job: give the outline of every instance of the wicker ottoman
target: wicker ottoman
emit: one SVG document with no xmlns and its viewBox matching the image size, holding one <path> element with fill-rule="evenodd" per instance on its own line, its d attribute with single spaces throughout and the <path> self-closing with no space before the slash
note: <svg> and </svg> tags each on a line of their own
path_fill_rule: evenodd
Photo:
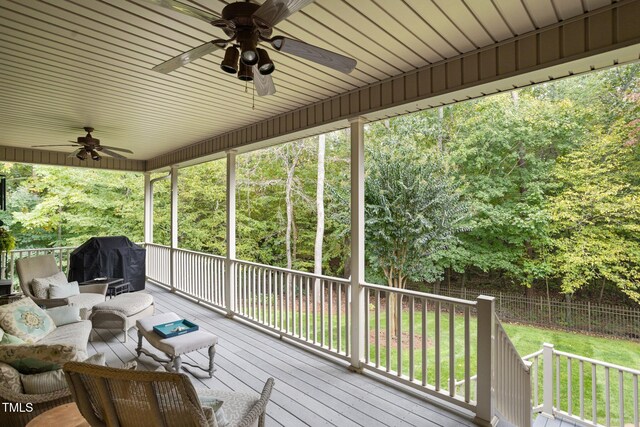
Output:
<svg viewBox="0 0 640 427">
<path fill-rule="evenodd" d="M 148 316 L 152 316 L 154 312 L 154 303 L 153 298 L 150 294 L 139 292 L 118 295 L 94 306 L 89 320 L 91 320 L 93 329 L 116 329 L 124 331 L 124 342 L 127 342 L 127 331 L 134 326 L 137 320 Z"/>
<path fill-rule="evenodd" d="M 136 321 L 136 325 L 138 330 L 138 346 L 136 350 L 138 357 L 143 353 L 148 356 L 159 362 L 164 363 L 168 362 L 167 369 L 178 373 L 183 364 L 200 369 L 208 373 L 210 378 L 213 376 L 214 366 L 215 346 L 218 340 L 217 336 L 205 331 L 200 330 L 168 338 L 163 338 L 153 331 L 153 327 L 160 324 L 176 321 L 182 319 L 172 311 L 154 316 L 144 318 Z M 204 348 L 208 348 L 209 364 L 208 368 L 204 368 L 200 366 L 181 360 L 181 355 Z M 142 347 L 143 337 L 147 340 L 150 345 L 167 355 L 168 359 L 163 359 L 148 351 Z M 182 368 L 188 371 L 185 367 Z"/>
</svg>

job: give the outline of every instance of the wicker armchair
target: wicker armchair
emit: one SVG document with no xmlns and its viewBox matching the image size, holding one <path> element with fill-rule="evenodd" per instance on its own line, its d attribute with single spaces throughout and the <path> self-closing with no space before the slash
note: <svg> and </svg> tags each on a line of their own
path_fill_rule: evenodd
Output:
<svg viewBox="0 0 640 427">
<path fill-rule="evenodd" d="M 0 401 L 4 403 L 6 402 L 15 405 L 20 403 L 22 411 L 14 411 L 2 410 L 1 421 L 2 427 L 23 427 L 32 419 L 44 412 L 53 408 L 73 401 L 70 390 L 67 388 L 44 394 L 29 394 L 17 393 L 0 384 Z M 32 411 L 28 411 L 29 403 Z"/>
<path fill-rule="evenodd" d="M 82 415 L 93 426 L 148 427 L 175 426 L 196 426 L 200 427 L 217 426 L 216 418 L 212 408 L 201 405 L 196 391 L 185 374 L 177 373 L 141 371 L 131 371 L 76 362 L 67 362 L 63 368 L 74 399 Z M 248 427 L 254 425 L 264 426 L 266 408 L 273 385 L 273 379 L 269 377 L 260 396 L 232 393 L 245 398 L 239 406 L 233 406 L 238 400 L 230 399 L 225 401 L 222 407 L 229 420 L 229 427 Z M 228 392 L 226 397 L 232 397 Z"/>
<path fill-rule="evenodd" d="M 38 278 L 48 277 L 60 271 L 53 255 L 42 255 L 33 257 L 23 258 L 16 260 L 16 269 L 18 274 L 20 286 L 25 296 L 32 298 L 35 303 L 46 308 L 51 308 L 70 304 L 69 298 L 39 299 L 32 294 L 30 284 L 33 279 Z M 91 285 L 84 285 L 80 287 L 80 294 L 97 294 L 102 296 L 102 301 L 104 301 L 108 286 L 107 284 L 95 284 Z M 82 318 L 88 318 L 92 307 L 87 307 L 87 312 Z"/>
</svg>

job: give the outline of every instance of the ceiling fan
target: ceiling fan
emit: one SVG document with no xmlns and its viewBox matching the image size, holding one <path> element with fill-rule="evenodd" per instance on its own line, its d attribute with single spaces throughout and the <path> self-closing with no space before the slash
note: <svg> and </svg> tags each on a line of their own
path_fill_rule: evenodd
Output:
<svg viewBox="0 0 640 427">
<path fill-rule="evenodd" d="M 84 129 L 87 133 L 87 135 L 78 137 L 77 141 L 68 141 L 75 145 L 63 144 L 35 145 L 34 148 L 45 147 L 73 147 L 77 149 L 68 156 L 71 157 L 76 157 L 81 160 L 85 160 L 90 156 L 94 161 L 98 161 L 102 159 L 100 153 L 109 155 L 109 156 L 120 159 L 126 159 L 126 157 L 114 151 L 118 151 L 133 154 L 131 150 L 108 146 L 100 145 L 100 140 L 92 137 L 91 133 L 95 129 L 91 127 L 84 127 Z"/>
<path fill-rule="evenodd" d="M 228 39 L 215 39 L 172 58 L 154 67 L 153 70 L 163 73 L 168 73 L 205 55 L 220 49 L 226 49 L 221 66 L 222 70 L 231 74 L 237 74 L 238 79 L 245 81 L 253 81 L 258 96 L 274 95 L 275 88 L 271 74 L 275 69 L 275 65 L 264 48 L 258 47 L 260 43 L 268 43 L 277 51 L 297 56 L 344 73 L 350 73 L 358 63 L 353 59 L 301 41 L 281 36 L 272 37 L 273 27 L 315 0 L 267 0 L 260 6 L 249 1 L 230 3 L 223 8 L 221 17 L 176 0 L 145 0 L 151 3 L 203 20 L 220 29 L 227 35 Z"/>
</svg>

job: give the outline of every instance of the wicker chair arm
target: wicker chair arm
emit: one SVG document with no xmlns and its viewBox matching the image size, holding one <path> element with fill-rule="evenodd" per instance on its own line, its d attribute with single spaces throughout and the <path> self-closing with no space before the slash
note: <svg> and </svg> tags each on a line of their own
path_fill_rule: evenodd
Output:
<svg viewBox="0 0 640 427">
<path fill-rule="evenodd" d="M 69 396 L 71 395 L 70 390 L 66 387 L 63 389 L 48 393 L 40 394 L 31 394 L 17 393 L 1 385 L 0 386 L 0 398 L 4 401 L 19 403 L 30 403 L 34 404 L 43 403 Z"/>
<path fill-rule="evenodd" d="M 249 427 L 254 423 L 256 419 L 259 419 L 258 427 L 264 427 L 266 408 L 268 402 L 271 394 L 274 383 L 274 378 L 269 378 L 265 384 L 262 391 L 260 399 L 256 402 L 249 412 L 247 413 L 239 423 L 237 427 Z"/>
</svg>

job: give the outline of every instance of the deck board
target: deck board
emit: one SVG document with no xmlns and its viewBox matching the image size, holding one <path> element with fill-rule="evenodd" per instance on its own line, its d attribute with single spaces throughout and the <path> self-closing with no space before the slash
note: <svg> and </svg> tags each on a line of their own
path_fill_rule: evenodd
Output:
<svg viewBox="0 0 640 427">
<path fill-rule="evenodd" d="M 475 425 L 465 417 L 435 405 L 425 399 L 386 384 L 371 377 L 346 370 L 346 363 L 328 359 L 274 337 L 245 324 L 230 319 L 204 306 L 149 283 L 146 290 L 155 297 L 156 313 L 173 311 L 180 316 L 195 322 L 204 330 L 210 331 L 219 337 L 215 360 L 216 371 L 213 379 L 195 370 L 191 376 L 195 387 L 260 392 L 267 378 L 275 377 L 275 385 L 268 408 L 267 426 L 297 426 L 301 425 L 326 426 L 468 426 Z M 137 342 L 137 331 L 131 328 L 127 343 L 122 342 L 123 334 L 116 331 L 97 330 L 88 348 L 90 353 L 104 352 L 109 366 L 117 366 L 134 359 Z M 202 350 L 185 355 L 183 359 L 203 365 L 208 361 L 206 352 Z M 159 364 L 143 354 L 138 361 L 138 369 L 155 370 Z"/>
</svg>

